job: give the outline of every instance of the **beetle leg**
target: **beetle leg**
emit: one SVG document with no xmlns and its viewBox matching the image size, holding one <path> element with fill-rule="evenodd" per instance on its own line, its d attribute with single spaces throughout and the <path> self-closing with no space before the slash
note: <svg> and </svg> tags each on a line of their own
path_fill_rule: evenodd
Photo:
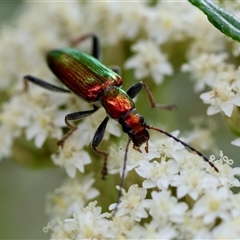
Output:
<svg viewBox="0 0 240 240">
<path fill-rule="evenodd" d="M 127 91 L 127 93 L 132 99 L 136 97 L 142 89 L 143 85 L 143 84 L 142 82 L 138 82 L 136 83 L 130 87 Z"/>
<path fill-rule="evenodd" d="M 80 36 L 76 38 L 71 41 L 71 45 L 74 46 L 81 42 L 85 40 L 85 39 L 92 38 L 92 56 L 99 60 L 100 58 L 100 46 L 99 39 L 96 34 L 92 33 L 88 33 Z M 121 73 L 119 66 L 117 66 L 113 65 L 115 66 L 110 66 L 109 68 L 119 75 L 120 75 L 120 71 Z"/>
<path fill-rule="evenodd" d="M 63 145 L 65 141 L 77 128 L 77 127 L 69 122 L 69 121 L 73 121 L 78 120 L 82 118 L 84 118 L 92 114 L 98 110 L 98 107 L 94 105 L 93 104 L 94 109 L 92 110 L 87 111 L 77 112 L 72 113 L 65 116 L 65 122 L 69 129 L 69 130 L 62 138 L 62 139 L 57 142 L 57 145 L 63 147 Z"/>
<path fill-rule="evenodd" d="M 24 81 L 24 90 L 27 90 L 28 88 L 28 82 L 31 82 L 41 87 L 51 91 L 58 92 L 70 93 L 70 91 L 66 89 L 64 89 L 62 88 L 49 83 L 41 79 L 40 79 L 33 76 L 27 75 L 23 77 Z"/>
<path fill-rule="evenodd" d="M 89 34 L 85 34 L 80 36 L 76 38 L 71 41 L 71 45 L 74 46 L 88 38 L 92 38 L 92 56 L 99 60 L 100 56 L 100 46 L 99 39 L 96 34 L 92 33 L 87 33 Z"/>
<path fill-rule="evenodd" d="M 103 166 L 101 173 L 102 173 L 102 177 L 104 180 L 107 174 L 107 161 L 108 153 L 104 151 L 96 149 L 101 142 L 103 138 L 104 134 L 109 118 L 108 115 L 102 122 L 96 131 L 92 141 L 92 147 L 95 152 L 104 157 L 104 161 Z"/>
<path fill-rule="evenodd" d="M 127 94 L 132 98 L 136 97 L 142 89 L 144 87 L 145 90 L 151 106 L 153 108 L 159 108 L 168 110 L 172 110 L 172 109 L 176 108 L 176 105 L 172 104 L 173 105 L 166 105 L 156 104 L 152 95 L 152 94 L 149 89 L 148 86 L 141 81 L 139 82 L 138 82 L 133 85 L 127 90 Z"/>
</svg>

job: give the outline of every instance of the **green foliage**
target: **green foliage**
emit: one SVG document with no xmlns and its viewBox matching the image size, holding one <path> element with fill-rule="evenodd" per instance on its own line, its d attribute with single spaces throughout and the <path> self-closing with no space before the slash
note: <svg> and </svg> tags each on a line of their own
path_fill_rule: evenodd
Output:
<svg viewBox="0 0 240 240">
<path fill-rule="evenodd" d="M 235 40 L 240 41 L 240 28 L 239 30 L 240 23 L 240 19 L 239 19 L 229 12 L 215 4 L 213 1 L 205 0 L 189 0 L 190 4 L 191 3 L 197 7 L 206 14 L 207 17 L 210 22 L 218 29 L 224 34 L 231 38 Z"/>
</svg>

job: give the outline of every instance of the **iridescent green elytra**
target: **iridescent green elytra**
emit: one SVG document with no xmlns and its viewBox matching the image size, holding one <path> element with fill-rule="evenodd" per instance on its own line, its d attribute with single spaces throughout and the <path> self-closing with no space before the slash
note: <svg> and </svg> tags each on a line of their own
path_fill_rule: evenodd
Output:
<svg viewBox="0 0 240 240">
<path fill-rule="evenodd" d="M 100 94 L 110 87 L 115 86 L 121 86 L 122 82 L 121 77 L 113 71 L 105 66 L 101 63 L 95 58 L 83 52 L 73 49 L 67 48 L 50 51 L 47 55 L 47 62 L 49 67 L 56 76 L 72 91 L 84 99 L 89 102 L 96 102 Z"/>
</svg>

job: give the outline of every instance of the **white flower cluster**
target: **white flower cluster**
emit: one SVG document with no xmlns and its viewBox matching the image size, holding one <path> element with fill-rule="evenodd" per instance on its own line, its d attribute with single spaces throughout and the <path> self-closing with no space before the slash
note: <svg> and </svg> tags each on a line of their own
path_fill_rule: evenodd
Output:
<svg viewBox="0 0 240 240">
<path fill-rule="evenodd" d="M 159 151 L 158 156 L 151 159 L 140 160 L 135 168 L 136 173 L 143 178 L 142 188 L 135 184 L 131 185 L 126 193 L 123 189 L 123 194 L 115 216 L 113 218 L 109 212 L 102 213 L 101 207 L 97 206 L 97 202 L 91 202 L 84 208 L 82 202 L 80 202 L 77 210 L 75 202 L 69 203 L 68 208 L 73 208 L 71 204 L 76 207 L 72 218 L 65 219 L 54 225 L 50 225 L 46 228 L 52 230 L 52 239 L 169 239 L 173 239 L 177 238 L 186 239 L 207 239 L 236 238 L 240 233 L 237 223 L 240 219 L 240 210 L 239 205 L 240 197 L 239 193 L 235 194 L 229 189 L 232 187 L 239 187 L 240 183 L 236 176 L 240 174 L 240 168 L 231 168 L 233 162 L 220 152 L 220 158 L 216 160 L 212 157 L 212 159 L 219 170 L 219 174 L 198 156 L 189 152 L 175 144 L 168 152 Z M 86 181 L 81 183 L 81 188 L 88 188 L 90 182 Z M 115 202 L 109 206 L 109 210 L 114 210 L 116 206 Z M 162 144 L 168 144 L 169 139 L 163 137 Z M 151 145 L 157 147 L 158 141 L 153 141 Z M 133 155 L 130 153 L 129 161 L 130 165 Z M 65 196 L 57 200 L 61 203 Z M 59 212 L 63 211 L 60 208 L 61 204 L 58 204 Z M 61 208 L 66 208 L 65 203 Z M 55 217 L 61 215 L 55 213 Z M 55 193 L 54 199 L 58 197 Z M 49 212 L 52 213 L 55 209 Z"/>
<path fill-rule="evenodd" d="M 55 189 L 53 193 L 47 196 L 46 212 L 50 217 L 51 221 L 53 222 L 57 219 L 64 219 L 70 217 L 75 212 L 79 211 L 80 207 L 85 206 L 86 202 L 93 199 L 99 195 L 99 191 L 92 187 L 94 180 L 90 174 L 82 178 L 77 177 L 73 179 L 71 178 L 66 179 L 60 188 Z"/>
<path fill-rule="evenodd" d="M 239 46 L 238 42 L 233 41 L 214 29 L 211 24 L 201 24 L 201 29 L 196 31 L 192 36 L 194 40 L 188 47 L 187 59 L 187 63 L 183 64 L 181 70 L 184 72 L 189 72 L 192 80 L 196 83 L 194 88 L 196 92 L 201 92 L 207 88 L 209 91 L 201 94 L 200 97 L 204 103 L 210 105 L 207 109 L 207 115 L 212 115 L 221 112 L 229 118 L 234 117 L 234 110 L 240 106 L 240 79 L 239 77 L 240 69 L 233 58 L 239 57 Z M 237 2 L 230 4 L 224 2 L 225 7 L 226 7 L 238 17 L 240 17 L 239 6 Z M 231 143 L 240 147 L 239 137 Z M 231 130 L 236 133 L 235 129 Z"/>
<path fill-rule="evenodd" d="M 211 90 L 200 95 L 203 102 L 210 105 L 207 111 L 208 116 L 222 111 L 229 119 L 240 104 L 239 77 L 240 70 L 236 67 L 232 58 L 238 56 L 240 52 L 238 45 L 221 34 L 209 23 L 203 13 L 186 1 L 176 4 L 170 1 L 159 1 L 153 7 L 144 1 L 127 2 L 123 1 L 68 1 L 59 3 L 47 2 L 25 2 L 22 14 L 13 28 L 5 27 L 0 30 L 0 59 L 4 59 L 5 63 L 0 65 L 0 90 L 9 95 L 9 101 L 2 103 L 0 115 L 0 159 L 11 156 L 14 139 L 24 137 L 28 140 L 32 140 L 36 148 L 43 148 L 49 139 L 60 140 L 65 130 L 64 116 L 68 113 L 93 109 L 91 105 L 72 94 L 51 92 L 29 83 L 25 91 L 22 76 L 29 74 L 59 85 L 44 63 L 43 57 L 49 49 L 69 46 L 72 39 L 84 33 L 95 32 L 100 37 L 102 45 L 111 49 L 110 55 L 124 57 L 123 67 L 133 69 L 136 79 L 151 77 L 156 84 L 161 84 L 168 77 L 174 74 L 174 64 L 168 60 L 181 61 L 181 72 L 190 72 L 190 77 L 195 83 L 195 92 L 201 92 L 207 87 Z M 47 199 L 47 213 L 50 217 L 50 223 L 43 231 L 51 230 L 51 239 L 205 239 L 236 238 L 240 237 L 240 194 L 232 192 L 231 187 L 240 187 L 240 183 L 236 176 L 240 175 L 240 168 L 232 167 L 233 162 L 220 152 L 220 158 L 216 160 L 212 157 L 212 161 L 218 169 L 218 173 L 199 156 L 186 150 L 182 145 L 171 138 L 159 138 L 160 134 L 151 132 L 151 139 L 148 153 L 140 153 L 130 148 L 126 168 L 127 181 L 132 180 L 128 192 L 124 190 L 115 217 L 108 212 L 102 212 L 102 207 L 97 206 L 96 197 L 101 198 L 102 192 L 93 187 L 95 180 L 91 174 L 79 179 L 77 173 L 85 174 L 86 170 L 85 166 L 92 162 L 91 153 L 88 149 L 97 128 L 106 115 L 104 109 L 99 109 L 96 113 L 76 123 L 77 129 L 51 157 L 54 164 L 65 168 L 69 179 Z M 185 142 L 192 144 L 201 151 L 215 151 L 216 147 L 211 137 L 212 128 L 195 127 L 185 138 Z M 122 173 L 125 148 L 112 141 L 109 147 L 108 174 Z M 110 120 L 103 139 L 108 140 L 112 135 L 119 138 L 121 134 L 118 122 Z M 133 56 L 124 56 L 123 49 L 131 41 Z M 90 51 L 90 40 L 80 46 L 81 50 Z M 115 210 L 116 203 L 108 204 L 104 209 Z M 176 48 L 184 42 L 188 43 L 186 48 L 180 50 Z M 176 131 L 171 134 L 177 138 L 180 131 Z M 120 47 L 118 51 L 111 51 L 114 46 Z M 38 19 L 39 12 L 45 13 Z"/>
</svg>

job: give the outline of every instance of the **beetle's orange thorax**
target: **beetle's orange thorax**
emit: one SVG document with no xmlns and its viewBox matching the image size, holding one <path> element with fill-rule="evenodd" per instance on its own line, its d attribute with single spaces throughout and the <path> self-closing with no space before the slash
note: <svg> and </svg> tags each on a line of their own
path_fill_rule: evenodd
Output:
<svg viewBox="0 0 240 240">
<path fill-rule="evenodd" d="M 99 99 L 102 105 L 105 109 L 109 116 L 114 119 L 118 119 L 123 115 L 134 108 L 135 108 L 135 106 L 133 100 L 129 97 L 125 91 L 120 88 L 116 87 L 111 87 L 105 91 Z"/>
</svg>

